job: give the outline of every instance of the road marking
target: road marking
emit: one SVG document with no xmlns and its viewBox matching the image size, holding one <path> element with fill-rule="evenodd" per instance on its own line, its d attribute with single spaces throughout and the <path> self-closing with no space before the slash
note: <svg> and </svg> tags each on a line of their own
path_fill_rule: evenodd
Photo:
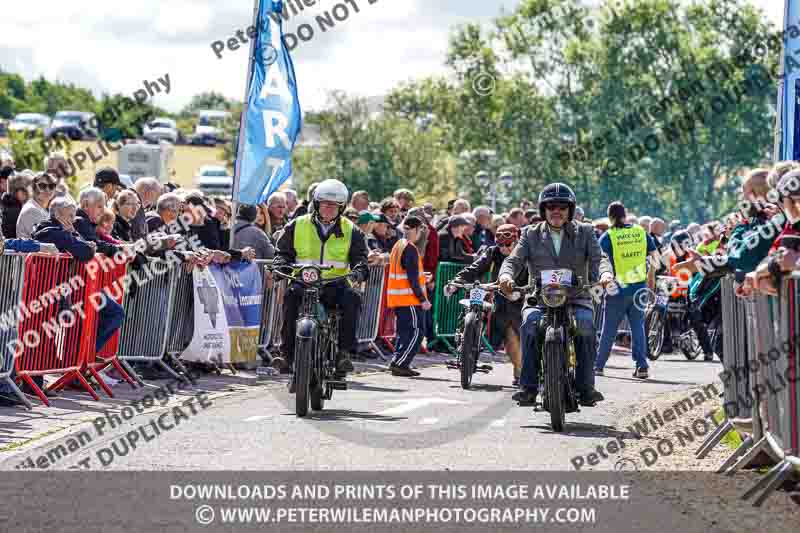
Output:
<svg viewBox="0 0 800 533">
<path fill-rule="evenodd" d="M 252 422 L 264 419 L 269 418 L 269 416 L 263 415 L 259 415 L 255 416 L 252 416 L 245 419 L 244 418 L 244 422 Z"/>
<path fill-rule="evenodd" d="M 421 425 L 433 425 L 437 423 L 439 419 L 434 417 L 432 418 L 426 418 L 422 419 L 419 423 Z"/>
<path fill-rule="evenodd" d="M 490 427 L 495 428 L 499 428 L 504 426 L 507 419 L 503 418 L 494 421 L 490 423 Z"/>
<path fill-rule="evenodd" d="M 387 416 L 391 416 L 403 414 L 434 404 L 465 404 L 468 402 L 432 397 L 428 398 L 404 399 L 383 400 L 387 403 L 401 403 L 401 405 L 387 409 L 376 414 L 378 415 Z"/>
</svg>

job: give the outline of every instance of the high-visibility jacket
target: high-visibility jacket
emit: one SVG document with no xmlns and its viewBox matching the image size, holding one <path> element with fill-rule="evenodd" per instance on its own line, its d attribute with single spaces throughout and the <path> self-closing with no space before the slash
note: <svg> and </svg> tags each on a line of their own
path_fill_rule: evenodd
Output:
<svg viewBox="0 0 800 533">
<path fill-rule="evenodd" d="M 406 239 L 401 239 L 393 247 L 390 255 L 389 268 L 389 277 L 387 287 L 387 308 L 419 306 L 422 302 L 414 293 L 406 271 L 401 264 L 402 255 L 407 246 L 411 246 L 416 249 L 415 245 Z M 425 292 L 425 278 L 423 268 L 422 259 L 418 252 L 418 282 L 424 294 Z"/>
<path fill-rule="evenodd" d="M 641 226 L 635 226 L 620 228 L 611 227 L 608 231 L 612 246 L 614 267 L 617 279 L 626 285 L 645 281 L 647 270 L 647 234 Z"/>
<path fill-rule="evenodd" d="M 343 216 L 339 218 L 343 235 L 337 238 L 335 234 L 331 233 L 325 243 L 321 241 L 311 215 L 305 215 L 296 219 L 293 245 L 296 253 L 296 263 L 307 265 L 329 265 L 335 268 L 321 272 L 323 279 L 345 276 L 350 272 L 349 255 L 354 224 Z"/>
<path fill-rule="evenodd" d="M 675 268 L 675 266 L 678 262 L 674 254 L 670 256 L 670 270 L 671 276 L 678 278 L 676 287 L 671 294 L 672 298 L 676 298 L 687 295 L 689 281 L 691 280 L 692 274 L 687 271 L 682 271 Z"/>
</svg>

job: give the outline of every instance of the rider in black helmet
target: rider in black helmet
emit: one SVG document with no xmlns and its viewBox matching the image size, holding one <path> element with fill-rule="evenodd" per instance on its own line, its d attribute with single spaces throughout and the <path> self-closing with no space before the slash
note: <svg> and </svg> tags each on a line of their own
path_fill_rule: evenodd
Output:
<svg viewBox="0 0 800 533">
<path fill-rule="evenodd" d="M 613 280 L 613 270 L 607 258 L 603 257 L 593 226 L 573 221 L 576 205 L 576 198 L 571 188 L 562 183 L 554 183 L 545 187 L 539 196 L 539 212 L 544 221 L 524 227 L 520 241 L 501 267 L 499 278 L 501 289 L 507 295 L 513 291 L 514 280 L 523 267 L 527 267 L 532 279 L 538 279 L 544 270 L 567 269 L 573 272 L 573 279 L 580 276 L 584 283 L 593 283 L 600 280 L 607 283 Z M 573 298 L 570 303 L 573 307 L 578 328 L 576 343 L 577 359 L 576 386 L 582 405 L 590 406 L 604 398 L 594 387 L 595 332 L 593 322 L 593 304 L 590 296 L 584 293 Z M 522 404 L 534 403 L 538 392 L 539 350 L 538 327 L 544 312 L 544 305 L 537 296 L 528 299 L 523 311 L 522 338 L 523 363 L 520 381 L 522 390 L 514 397 Z"/>
</svg>

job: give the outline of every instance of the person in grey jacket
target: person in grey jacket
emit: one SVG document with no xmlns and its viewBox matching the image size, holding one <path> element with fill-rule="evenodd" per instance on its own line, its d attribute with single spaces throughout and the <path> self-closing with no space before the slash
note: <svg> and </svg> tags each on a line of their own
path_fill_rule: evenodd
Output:
<svg viewBox="0 0 800 533">
<path fill-rule="evenodd" d="M 575 195 L 569 187 L 558 182 L 545 187 L 539 197 L 539 212 L 544 221 L 524 228 L 520 241 L 502 265 L 498 279 L 503 293 L 510 295 L 514 287 L 514 279 L 526 265 L 532 280 L 539 280 L 542 270 L 567 269 L 572 271 L 573 281 L 580 277 L 583 283 L 608 282 L 613 281 L 613 271 L 609 261 L 603 254 L 591 225 L 579 223 L 573 220 L 576 203 Z M 574 310 L 578 331 L 575 345 L 577 354 L 576 385 L 581 405 L 591 406 L 604 398 L 594 387 L 594 376 L 593 367 L 596 354 L 592 298 L 587 293 L 575 297 L 570 303 Z M 521 330 L 523 362 L 520 379 L 521 391 L 513 396 L 522 404 L 534 404 L 538 391 L 540 359 L 538 332 L 540 322 L 544 314 L 544 306 L 537 295 L 529 298 L 523 311 L 523 321 Z"/>
<path fill-rule="evenodd" d="M 257 217 L 258 210 L 256 206 L 244 204 L 238 206 L 237 219 L 234 228 L 234 241 L 239 248 L 252 247 L 256 253 L 256 259 L 273 259 L 275 254 L 275 250 L 273 245 L 264 231 L 254 224 Z"/>
</svg>

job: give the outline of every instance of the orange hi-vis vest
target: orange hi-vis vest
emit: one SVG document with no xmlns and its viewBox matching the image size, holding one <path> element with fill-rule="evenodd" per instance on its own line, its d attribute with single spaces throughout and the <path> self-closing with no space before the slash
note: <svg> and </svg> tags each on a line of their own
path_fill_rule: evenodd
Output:
<svg viewBox="0 0 800 533">
<path fill-rule="evenodd" d="M 689 282 L 691 278 L 691 274 L 679 271 L 674 267 L 677 263 L 677 259 L 673 254 L 670 258 L 670 274 L 678 279 L 678 286 L 672 291 L 671 296 L 672 298 L 676 298 L 687 295 Z"/>
<path fill-rule="evenodd" d="M 387 307 L 392 308 L 417 306 L 422 303 L 414 293 L 406 272 L 401 263 L 401 259 L 406 246 L 416 247 L 406 239 L 401 239 L 393 246 L 390 257 L 389 268 L 389 276 L 387 288 Z M 418 269 L 419 274 L 418 279 L 420 286 L 425 293 L 425 279 L 421 254 L 418 253 Z"/>
</svg>

